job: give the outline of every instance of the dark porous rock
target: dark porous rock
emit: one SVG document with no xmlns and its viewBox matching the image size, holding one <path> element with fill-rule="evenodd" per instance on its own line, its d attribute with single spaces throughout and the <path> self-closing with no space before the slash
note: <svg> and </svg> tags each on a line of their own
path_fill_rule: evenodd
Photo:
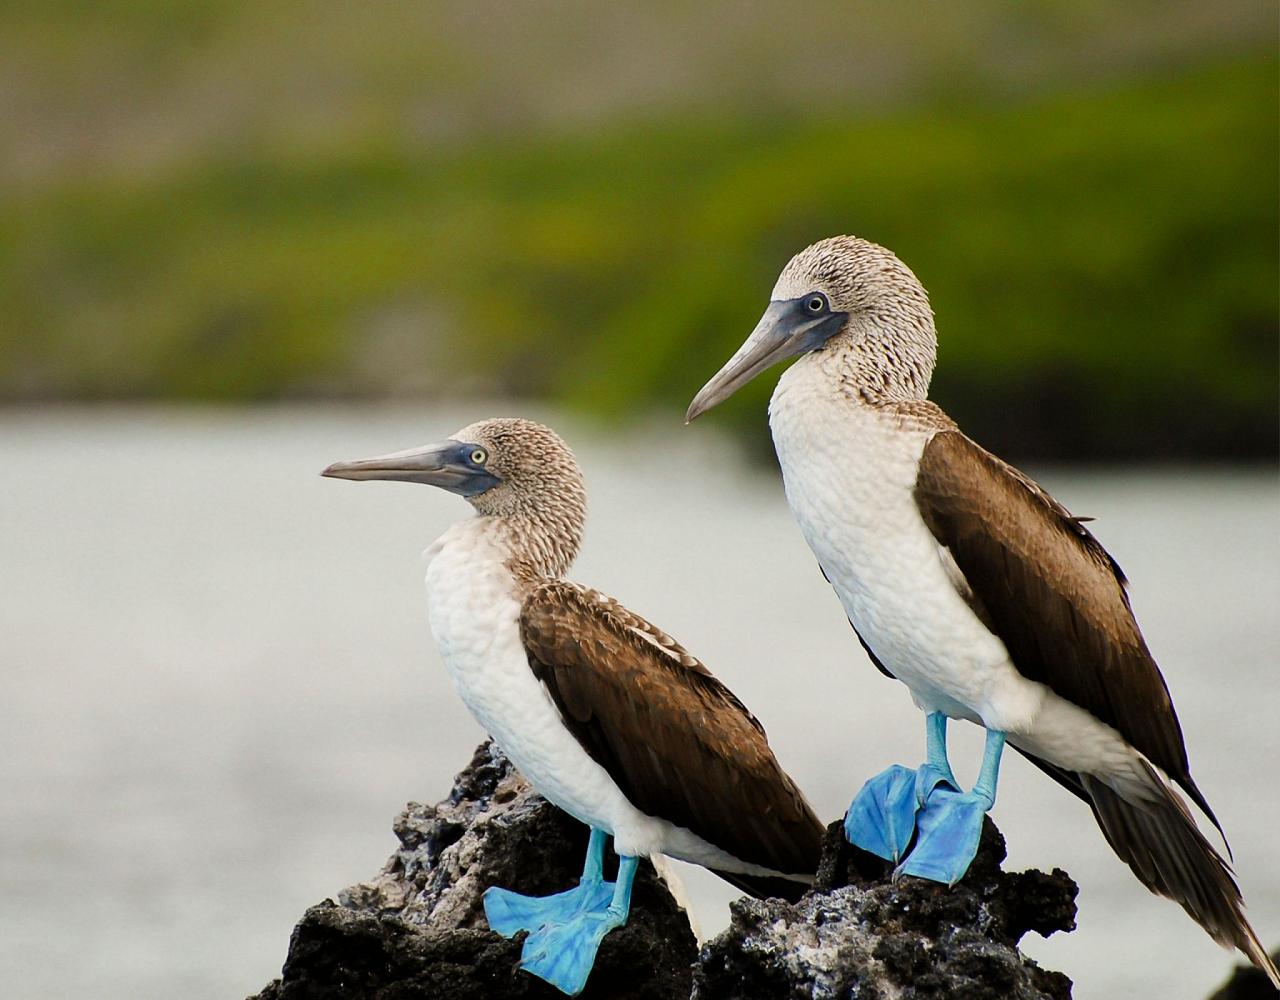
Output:
<svg viewBox="0 0 1280 1000">
<path fill-rule="evenodd" d="M 949 998 L 1051 1000 L 1070 997 L 1072 983 L 1065 975 L 1041 969 L 1017 950 L 1017 942 L 1030 929 L 1044 935 L 1074 929 L 1076 885 L 1063 871 L 1011 873 L 1001 871 L 1006 844 L 988 817 L 978 853 L 966 876 L 953 888 L 908 876 L 892 881 L 890 864 L 845 843 L 840 822 L 830 826 L 815 889 L 798 902 L 744 899 L 731 904 L 731 926 L 703 948 L 695 974 L 694 1000 L 760 1000 L 812 998 Z"/>
<path fill-rule="evenodd" d="M 1280 993 L 1261 970 L 1251 965 L 1237 965 L 1228 981 L 1211 995 L 1210 1000 L 1278 1000 Z M 1280 948 L 1271 954 L 1273 961 L 1280 965 Z"/>
<path fill-rule="evenodd" d="M 482 906 L 483 891 L 494 885 L 533 895 L 548 895 L 574 886 L 580 876 L 589 830 L 535 794 L 499 751 L 486 742 L 456 780 L 448 799 L 432 807 L 411 803 L 393 826 L 401 844 L 380 875 L 308 910 L 293 932 L 282 977 L 269 985 L 256 1000 L 489 1000 L 493 998 L 558 998 L 562 993 L 517 967 L 523 935 L 508 941 L 487 928 Z M 697 945 L 686 915 L 647 862 L 639 866 L 629 923 L 605 937 L 582 998 L 629 1000 L 684 1000 L 689 997 Z M 606 876 L 612 879 L 617 860 L 607 851 Z"/>
<path fill-rule="evenodd" d="M 1004 840 L 988 819 L 977 856 L 965 878 L 953 888 L 909 877 L 892 881 L 890 865 L 845 843 L 839 822 L 829 828 L 816 885 L 799 903 L 746 899 L 733 903 L 731 926 L 699 952 L 686 915 L 648 862 L 639 866 L 629 923 L 605 936 L 583 997 L 646 1000 L 771 1000 L 775 998 L 1005 998 L 1045 1000 L 1070 997 L 1071 983 L 1064 975 L 1040 969 L 1016 949 L 1028 929 L 1044 935 L 1074 928 L 1076 886 L 1063 871 L 1003 873 Z M 577 884 L 586 847 L 588 829 L 539 797 L 496 749 L 484 743 L 457 779 L 447 799 L 434 806 L 411 805 L 394 822 L 401 845 L 378 876 L 308 910 L 293 932 L 282 977 L 269 985 L 255 1000 L 487 1000 L 491 998 L 560 998 L 558 990 L 517 968 L 523 936 L 509 941 L 488 930 L 482 907 L 482 892 L 494 885 L 533 895 L 553 894 Z"/>
</svg>

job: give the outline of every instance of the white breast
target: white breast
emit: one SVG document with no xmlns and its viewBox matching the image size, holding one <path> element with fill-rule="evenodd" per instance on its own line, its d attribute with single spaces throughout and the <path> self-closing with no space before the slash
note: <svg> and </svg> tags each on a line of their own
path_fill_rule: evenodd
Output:
<svg viewBox="0 0 1280 1000">
<path fill-rule="evenodd" d="M 496 545 L 480 517 L 453 526 L 430 549 L 426 581 L 430 621 L 443 661 L 461 697 L 474 716 L 539 793 L 582 822 L 613 833 L 617 852 L 638 856 L 660 853 L 724 870 L 766 874 L 768 870 L 740 862 L 685 829 L 638 811 L 628 800 L 605 769 L 594 761 L 564 724 L 549 694 L 532 672 L 519 633 L 520 603 L 515 582 L 505 565 L 507 554 Z"/>
<path fill-rule="evenodd" d="M 940 711 L 1007 731 L 1027 728 L 1038 710 L 1046 689 L 1021 677 L 1012 666 L 1004 646 L 969 609 L 949 577 L 950 555 L 937 544 L 921 517 L 912 496 L 920 457 L 932 431 L 902 425 L 898 420 L 843 394 L 816 354 L 801 359 L 780 380 L 770 405 L 770 424 L 791 509 L 855 628 L 887 668 L 909 687 L 917 704 L 925 711 Z"/>
<path fill-rule="evenodd" d="M 505 553 L 497 551 L 478 518 L 455 525 L 435 545 L 426 575 L 430 623 L 445 666 L 461 697 L 474 716 L 539 792 L 585 823 L 613 830 L 622 794 L 604 770 L 591 759 L 564 726 L 548 694 L 531 671 L 519 633 L 520 606 L 512 576 L 504 565 Z"/>
</svg>

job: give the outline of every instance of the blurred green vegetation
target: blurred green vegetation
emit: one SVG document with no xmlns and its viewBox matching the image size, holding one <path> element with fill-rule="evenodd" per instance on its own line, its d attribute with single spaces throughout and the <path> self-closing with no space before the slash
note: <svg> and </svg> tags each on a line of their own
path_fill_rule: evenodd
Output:
<svg viewBox="0 0 1280 1000">
<path fill-rule="evenodd" d="M 12 401 L 58 398 L 248 400 L 473 392 L 552 396 L 612 420 L 658 408 L 675 423 L 695 391 L 751 330 L 781 265 L 801 246 L 830 234 L 853 232 L 894 248 L 930 289 L 942 342 L 934 395 L 985 445 L 1037 457 L 1260 456 L 1276 452 L 1280 349 L 1277 61 L 1264 54 L 980 110 L 969 100 L 893 112 L 760 118 L 693 115 L 558 137 L 485 138 L 430 152 L 391 137 L 350 139 L 320 154 L 250 147 L 134 179 L 117 174 L 73 177 L 0 194 L 0 397 Z M 716 413 L 761 440 L 772 376 L 765 376 Z"/>
</svg>

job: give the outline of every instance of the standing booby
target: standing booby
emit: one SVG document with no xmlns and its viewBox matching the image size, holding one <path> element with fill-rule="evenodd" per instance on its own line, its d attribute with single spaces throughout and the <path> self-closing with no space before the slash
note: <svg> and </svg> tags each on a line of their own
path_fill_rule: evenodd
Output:
<svg viewBox="0 0 1280 1000">
<path fill-rule="evenodd" d="M 521 966 L 573 996 L 583 988 L 604 934 L 626 922 L 638 858 L 660 853 L 706 867 L 753 894 L 798 897 L 817 869 L 824 827 L 771 752 L 763 728 L 736 697 L 674 639 L 603 594 L 562 578 L 579 551 L 585 516 L 585 491 L 579 467 L 567 445 L 550 429 L 524 419 L 490 419 L 468 426 L 443 443 L 360 461 L 331 464 L 322 475 L 353 480 L 397 480 L 435 485 L 467 499 L 479 515 L 450 527 L 427 551 L 429 619 L 446 667 L 467 707 L 538 792 L 592 829 L 582 878 L 577 888 L 546 898 L 524 897 L 500 888 L 487 889 L 483 902 L 490 927 L 506 937 L 527 930 Z M 620 858 L 616 883 L 604 882 L 601 863 L 607 834 Z"/>
<path fill-rule="evenodd" d="M 1242 897 L 1226 862 L 1202 835 L 1175 784 L 1222 830 L 1191 777 L 1179 723 L 1170 696 L 1130 609 L 1123 572 L 1085 527 L 1035 482 L 970 441 L 926 395 L 937 355 L 934 319 L 923 285 L 892 252 L 857 237 L 835 237 L 808 247 L 785 265 L 762 319 L 739 350 L 693 399 L 686 420 L 693 420 L 778 361 L 800 357 L 779 379 L 769 407 L 770 425 L 790 507 L 866 651 L 882 672 L 905 683 L 926 718 L 926 762 L 915 771 L 895 765 L 865 784 L 845 818 L 850 841 L 897 863 L 898 871 L 952 884 L 963 876 L 976 851 L 983 815 L 994 803 L 1000 756 L 1006 741 L 1090 806 L 1110 845 L 1150 890 L 1176 900 L 1217 942 L 1236 946 L 1280 985 L 1276 970 L 1244 915 Z M 977 722 L 988 731 L 979 779 L 971 792 L 960 791 L 945 753 L 947 719 Z"/>
</svg>

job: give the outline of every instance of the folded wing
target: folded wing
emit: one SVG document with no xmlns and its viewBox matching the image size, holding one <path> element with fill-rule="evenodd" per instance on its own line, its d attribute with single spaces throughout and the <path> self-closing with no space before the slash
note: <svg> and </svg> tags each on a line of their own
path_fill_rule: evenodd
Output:
<svg viewBox="0 0 1280 1000">
<path fill-rule="evenodd" d="M 545 685 L 572 733 L 593 758 L 604 767 L 636 808 L 686 828 L 740 860 L 788 874 L 814 874 L 820 857 L 823 827 L 798 788 L 779 765 L 768 744 L 763 727 L 724 685 L 673 639 L 604 594 L 558 580 L 539 585 L 522 604 L 521 632 L 532 669 Z M 750 886 L 751 878 L 724 876 L 752 891 L 771 893 L 777 886 Z"/>
</svg>

